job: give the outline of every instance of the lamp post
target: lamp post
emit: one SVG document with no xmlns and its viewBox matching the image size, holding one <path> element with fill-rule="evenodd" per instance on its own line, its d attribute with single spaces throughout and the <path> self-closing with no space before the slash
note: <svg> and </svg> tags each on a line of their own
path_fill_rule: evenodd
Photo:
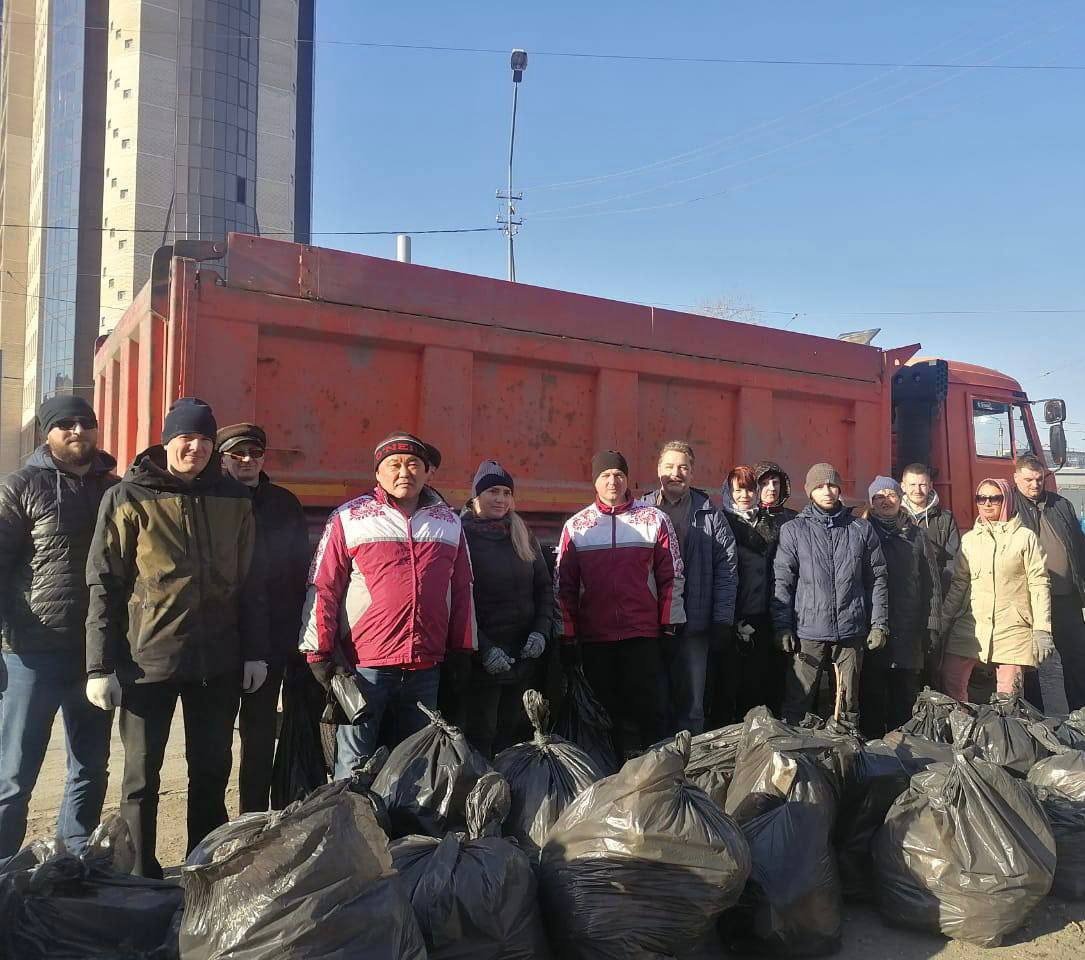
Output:
<svg viewBox="0 0 1085 960">
<path fill-rule="evenodd" d="M 505 200 L 507 205 L 504 219 L 499 214 L 498 221 L 503 225 L 507 238 L 507 279 L 511 282 L 515 282 L 514 236 L 522 221 L 516 219 L 515 202 L 522 199 L 522 194 L 513 193 L 513 178 L 518 89 L 527 65 L 527 52 L 521 49 L 514 49 L 511 54 L 510 65 L 512 71 L 513 91 L 507 186 L 505 193 L 498 191 L 497 198 Z"/>
</svg>

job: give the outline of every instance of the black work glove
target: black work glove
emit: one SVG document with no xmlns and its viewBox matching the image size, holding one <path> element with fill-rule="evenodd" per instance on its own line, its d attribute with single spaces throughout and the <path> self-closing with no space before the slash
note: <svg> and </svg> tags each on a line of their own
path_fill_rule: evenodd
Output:
<svg viewBox="0 0 1085 960">
<path fill-rule="evenodd" d="M 941 631 L 937 630 L 929 630 L 929 638 L 927 650 L 928 655 L 934 658 L 938 658 L 941 653 L 943 642 L 943 637 Z"/>
<path fill-rule="evenodd" d="M 778 648 L 784 653 L 788 655 L 794 655 L 799 651 L 800 647 L 799 642 L 793 631 L 789 628 L 784 628 L 775 630 L 775 638 Z"/>
<path fill-rule="evenodd" d="M 576 638 L 568 638 L 560 644 L 559 651 L 561 666 L 568 672 L 582 665 L 582 659 L 580 645 Z"/>
<path fill-rule="evenodd" d="M 339 672 L 339 668 L 335 662 L 327 661 L 314 661 L 309 663 L 309 669 L 314 677 L 324 690 L 330 692 L 333 677 Z"/>
</svg>

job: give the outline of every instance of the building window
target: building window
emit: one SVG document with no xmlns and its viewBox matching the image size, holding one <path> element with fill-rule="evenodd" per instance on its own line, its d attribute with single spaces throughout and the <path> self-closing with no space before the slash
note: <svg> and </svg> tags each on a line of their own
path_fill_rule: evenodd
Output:
<svg viewBox="0 0 1085 960">
<path fill-rule="evenodd" d="M 115 230 L 114 228 L 110 228 L 110 238 L 114 238 L 115 236 Z"/>
<path fill-rule="evenodd" d="M 122 95 L 124 99 L 129 99 L 132 93 L 131 89 L 125 89 Z"/>
<path fill-rule="evenodd" d="M 131 48 L 133 42 L 131 38 L 125 39 L 124 44 L 124 48 L 127 49 Z"/>
<path fill-rule="evenodd" d="M 113 136 L 113 138 L 118 138 L 119 136 L 119 128 L 113 128 L 112 132 Z"/>
<path fill-rule="evenodd" d="M 236 202 L 240 204 L 244 204 L 248 201 L 246 200 L 247 192 L 247 182 L 244 177 L 238 176 L 237 178 L 236 191 Z"/>
<path fill-rule="evenodd" d="M 111 277 L 108 281 L 108 288 L 113 289 L 115 285 L 115 280 Z"/>
<path fill-rule="evenodd" d="M 118 182 L 117 178 L 111 178 L 111 180 L 110 184 L 112 188 L 116 188 L 118 183 Z"/>
<path fill-rule="evenodd" d="M 114 88 L 116 89 L 120 87 L 120 78 L 116 78 L 115 80 L 114 78 Z"/>
<path fill-rule="evenodd" d="M 118 242 L 118 249 L 124 249 L 126 245 L 126 239 L 120 239 Z"/>
<path fill-rule="evenodd" d="M 126 293 L 124 290 L 117 290 L 117 300 L 122 301 L 125 299 Z"/>
<path fill-rule="evenodd" d="M 128 194 L 128 189 L 123 187 L 120 191 L 120 198 L 123 199 L 127 198 Z"/>
<path fill-rule="evenodd" d="M 121 149 L 127 149 L 130 144 L 130 140 L 126 138 L 127 139 L 122 139 L 121 144 Z"/>
</svg>

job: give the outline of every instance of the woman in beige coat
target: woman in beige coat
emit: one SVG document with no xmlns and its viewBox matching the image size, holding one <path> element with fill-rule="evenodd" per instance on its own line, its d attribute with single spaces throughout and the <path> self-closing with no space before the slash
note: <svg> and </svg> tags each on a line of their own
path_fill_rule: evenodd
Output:
<svg viewBox="0 0 1085 960">
<path fill-rule="evenodd" d="M 1024 667 L 1036 667 L 1054 650 L 1050 618 L 1050 586 L 1043 552 L 1037 536 L 1016 518 L 1011 486 L 1004 480 L 987 479 L 979 485 L 976 497 L 979 518 L 974 528 L 963 536 L 953 576 L 943 606 L 943 623 L 947 625 L 941 674 L 943 690 L 958 701 L 968 701 L 968 682 L 973 669 L 979 662 L 996 665 L 997 690 L 1001 693 L 1021 693 Z"/>
</svg>

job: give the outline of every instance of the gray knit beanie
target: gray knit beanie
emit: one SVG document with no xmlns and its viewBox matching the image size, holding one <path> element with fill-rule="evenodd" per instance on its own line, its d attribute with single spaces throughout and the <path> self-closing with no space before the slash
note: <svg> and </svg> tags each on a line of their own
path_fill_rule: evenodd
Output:
<svg viewBox="0 0 1085 960">
<path fill-rule="evenodd" d="M 495 460 L 487 460 L 480 463 L 473 480 L 472 489 L 472 496 L 476 497 L 489 488 L 500 485 L 507 486 L 510 490 L 514 490 L 514 484 L 512 476 Z"/>
<path fill-rule="evenodd" d="M 840 488 L 842 484 L 840 475 L 834 466 L 828 463 L 817 463 L 812 466 L 807 473 L 804 485 L 805 494 L 809 497 L 814 489 L 826 484 L 832 485 Z"/>
<path fill-rule="evenodd" d="M 872 503 L 875 495 L 884 490 L 893 490 L 899 499 L 903 498 L 902 488 L 896 480 L 890 477 L 882 476 L 877 476 L 868 488 L 868 501 Z"/>
</svg>

